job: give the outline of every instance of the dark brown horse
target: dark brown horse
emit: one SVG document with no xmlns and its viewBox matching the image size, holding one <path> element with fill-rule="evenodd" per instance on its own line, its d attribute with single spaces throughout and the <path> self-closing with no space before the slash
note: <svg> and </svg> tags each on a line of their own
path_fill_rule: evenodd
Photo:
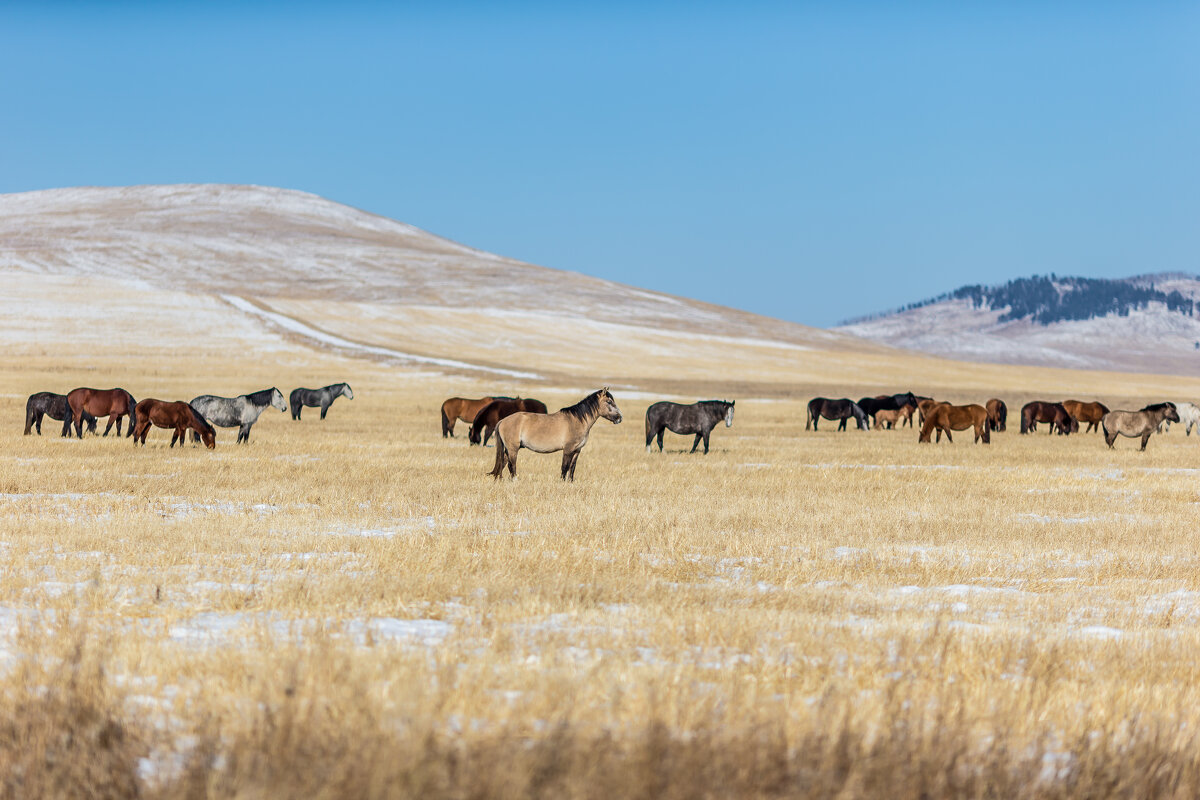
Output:
<svg viewBox="0 0 1200 800">
<path fill-rule="evenodd" d="M 1050 434 L 1057 430 L 1059 434 L 1064 435 L 1078 431 L 1078 421 L 1070 415 L 1061 403 L 1053 403 L 1045 401 L 1032 401 L 1021 408 L 1021 434 L 1032 433 L 1035 429 L 1038 422 L 1050 423 Z"/>
<path fill-rule="evenodd" d="M 215 430 L 201 414 L 184 401 L 168 402 L 146 397 L 136 405 L 136 426 L 133 433 L 135 444 L 145 444 L 148 429 L 152 426 L 174 429 L 171 445 L 172 448 L 177 440 L 182 448 L 185 441 L 186 432 L 189 428 L 199 434 L 205 446 L 209 449 L 215 449 Z"/>
<path fill-rule="evenodd" d="M 136 421 L 136 402 L 129 392 L 121 388 L 98 390 L 90 388 L 78 388 L 67 394 L 67 401 L 72 415 L 64 422 L 63 433 L 68 436 L 73 421 L 78 438 L 82 438 L 82 430 L 85 413 L 97 418 L 108 416 L 109 421 L 102 435 L 107 436 L 115 421 L 117 428 L 117 435 L 121 436 L 121 422 L 124 416 L 129 416 L 127 437 L 132 434 Z"/>
<path fill-rule="evenodd" d="M 933 430 L 937 429 L 937 441 L 940 442 L 941 435 L 944 431 L 948 441 L 952 442 L 951 430 L 964 430 L 973 426 L 976 444 L 981 441 L 985 444 L 990 444 L 990 422 L 987 411 L 984 407 L 977 404 L 970 404 L 963 406 L 955 406 L 948 403 L 942 403 L 934 406 L 929 410 L 919 436 L 919 442 L 930 442 L 930 436 Z"/>
<path fill-rule="evenodd" d="M 1109 408 L 1098 402 L 1084 402 L 1073 400 L 1064 400 L 1061 405 L 1078 423 L 1087 423 L 1086 433 L 1100 428 L 1103 417 L 1110 412 Z"/>
<path fill-rule="evenodd" d="M 810 401 L 807 408 L 806 430 L 817 430 L 820 417 L 830 420 L 840 420 L 838 431 L 845 431 L 848 418 L 852 418 L 856 420 L 859 430 L 868 430 L 868 416 L 859 405 L 848 398 L 832 399 L 817 397 Z"/>
<path fill-rule="evenodd" d="M 471 399 L 459 397 L 451 397 L 444 401 L 441 407 L 442 433 L 443 438 L 452 437 L 456 423 L 459 419 L 468 424 L 472 424 L 478 412 L 492 401 L 498 399 L 514 399 L 509 397 L 493 396 L 486 396 L 478 399 Z"/>
<path fill-rule="evenodd" d="M 486 446 L 500 420 L 516 412 L 547 413 L 547 407 L 541 401 L 531 398 L 523 398 L 509 399 L 495 399 L 478 411 L 475 416 L 468 435 L 470 445 L 481 444 L 481 431 L 482 433 L 482 445 Z"/>
<path fill-rule="evenodd" d="M 1007 406 L 1003 401 L 997 398 L 992 398 L 987 401 L 985 405 L 991 424 L 992 430 L 1000 432 L 1006 431 L 1007 411 Z"/>
</svg>

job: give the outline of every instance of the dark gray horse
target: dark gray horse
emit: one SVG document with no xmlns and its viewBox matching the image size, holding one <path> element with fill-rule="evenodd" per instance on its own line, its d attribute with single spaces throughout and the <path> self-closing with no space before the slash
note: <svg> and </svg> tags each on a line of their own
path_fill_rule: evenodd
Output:
<svg viewBox="0 0 1200 800">
<path fill-rule="evenodd" d="M 54 420 L 66 422 L 72 415 L 66 396 L 48 392 L 39 392 L 30 396 L 27 401 L 24 435 L 29 435 L 34 428 L 40 436 L 43 417 L 48 415 Z M 83 421 L 90 433 L 96 433 L 97 418 L 84 411 L 83 416 Z M 64 429 L 63 436 L 69 436 L 69 430 Z"/>
<path fill-rule="evenodd" d="M 199 396 L 191 400 L 189 405 L 211 424 L 223 427 L 240 427 L 236 443 L 248 443 L 250 429 L 266 407 L 271 406 L 283 412 L 287 412 L 287 406 L 279 389 L 272 388 L 231 398 L 208 395 Z M 193 430 L 193 441 L 200 441 L 200 435 Z"/>
<path fill-rule="evenodd" d="M 709 452 L 709 437 L 712 429 L 723 419 L 727 427 L 732 426 L 734 414 L 734 401 L 709 400 L 687 405 L 666 401 L 656 402 L 647 409 L 645 420 L 646 442 L 646 451 L 651 453 L 651 443 L 656 437 L 660 453 L 663 449 L 664 429 L 682 435 L 695 434 L 695 439 L 690 453 L 694 453 L 703 439 L 705 455 Z"/>
<path fill-rule="evenodd" d="M 867 415 L 859 405 L 848 398 L 832 399 L 817 397 L 810 401 L 807 408 L 806 429 L 818 430 L 818 421 L 822 416 L 830 420 L 840 420 L 838 431 L 845 431 L 847 420 L 852 417 L 856 420 L 859 430 L 868 430 Z"/>
<path fill-rule="evenodd" d="M 320 419 L 325 419 L 328 410 L 334 399 L 343 395 L 351 401 L 354 397 L 351 387 L 346 383 L 337 383 L 317 389 L 297 388 L 290 393 L 290 403 L 293 420 L 300 420 L 302 407 L 317 407 L 321 408 Z"/>
</svg>

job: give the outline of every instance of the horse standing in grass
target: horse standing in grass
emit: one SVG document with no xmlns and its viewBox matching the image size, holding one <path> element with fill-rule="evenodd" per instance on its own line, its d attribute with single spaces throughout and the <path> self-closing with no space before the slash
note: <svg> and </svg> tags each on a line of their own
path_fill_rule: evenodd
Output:
<svg viewBox="0 0 1200 800">
<path fill-rule="evenodd" d="M 687 405 L 664 401 L 654 403 L 647 409 L 645 419 L 646 451 L 651 453 L 651 443 L 656 437 L 660 453 L 662 452 L 664 431 L 669 430 L 677 434 L 686 435 L 695 434 L 695 439 L 690 453 L 694 453 L 703 439 L 705 455 L 709 452 L 709 438 L 712 429 L 723 419 L 727 428 L 733 424 L 735 401 L 708 400 Z"/>
<path fill-rule="evenodd" d="M 937 441 L 939 442 L 943 431 L 948 441 L 952 442 L 951 430 L 963 430 L 974 427 L 975 443 L 990 444 L 990 422 L 986 408 L 977 404 L 970 404 L 963 406 L 955 406 L 948 403 L 935 405 L 928 413 L 919 435 L 919 442 L 930 442 L 930 436 L 933 430 L 937 429 Z"/>
<path fill-rule="evenodd" d="M 1181 424 L 1185 426 L 1185 435 L 1189 436 L 1193 426 L 1197 426 L 1198 434 L 1200 436 L 1200 407 L 1188 402 L 1179 402 L 1174 404 Z"/>
<path fill-rule="evenodd" d="M 864 397 L 858 401 L 858 405 L 868 417 L 874 418 L 879 410 L 898 410 L 907 405 L 911 405 L 915 407 L 918 401 L 915 395 L 910 391 L 905 393 L 890 395 L 883 395 L 872 397 Z"/>
<path fill-rule="evenodd" d="M 833 400 L 827 398 L 819 397 L 811 400 L 807 406 L 806 430 L 817 430 L 818 422 L 821 417 L 831 420 L 840 420 L 838 431 L 845 431 L 847 420 L 852 417 L 856 420 L 859 430 L 868 430 L 868 424 L 867 415 L 859 405 L 848 398 Z"/>
<path fill-rule="evenodd" d="M 1071 416 L 1061 403 L 1052 403 L 1044 401 L 1032 401 L 1021 408 L 1021 434 L 1031 433 L 1036 430 L 1036 424 L 1041 422 L 1050 424 L 1050 434 L 1057 430 L 1060 435 L 1065 435 L 1077 432 L 1079 427 L 1078 420 Z"/>
<path fill-rule="evenodd" d="M 67 401 L 71 411 L 71 417 L 64 422 L 63 435 L 69 435 L 70 425 L 74 424 L 78 439 L 82 437 L 82 430 L 85 413 L 97 418 L 105 416 L 110 417 L 102 436 L 107 436 L 115 423 L 117 427 L 117 435 L 121 437 L 121 423 L 125 415 L 129 417 L 128 432 L 125 436 L 131 436 L 136 422 L 136 402 L 129 392 L 121 388 L 102 390 L 81 387 L 73 390 L 67 395 Z"/>
<path fill-rule="evenodd" d="M 1112 449 L 1118 435 L 1134 438 L 1141 437 L 1140 452 L 1145 450 L 1150 436 L 1164 420 L 1179 422 L 1180 418 L 1174 405 L 1170 403 L 1159 403 L 1140 411 L 1126 411 L 1122 410 L 1112 411 L 1105 415 L 1102 421 L 1106 444 Z"/>
<path fill-rule="evenodd" d="M 471 445 L 481 444 L 486 446 L 500 420 L 516 412 L 547 413 L 547 407 L 541 401 L 531 398 L 500 398 L 494 400 L 486 405 L 475 414 L 468 435 L 468 440 Z"/>
<path fill-rule="evenodd" d="M 69 436 L 69 422 L 73 418 L 66 396 L 49 392 L 39 392 L 30 396 L 27 401 L 24 435 L 30 435 L 31 431 L 35 429 L 37 434 L 41 436 L 41 427 L 44 416 L 48 416 L 55 420 L 67 423 L 63 428 L 62 436 Z M 86 425 L 89 432 L 95 434 L 97 422 L 95 417 L 85 411 L 83 415 L 83 421 Z"/>
<path fill-rule="evenodd" d="M 189 428 L 199 434 L 206 448 L 215 449 L 215 430 L 192 406 L 183 401 L 169 402 L 146 397 L 136 405 L 137 421 L 133 434 L 135 447 L 139 443 L 144 446 L 149 428 L 152 426 L 175 429 L 170 446 L 174 447 L 177 440 L 183 448 Z"/>
<path fill-rule="evenodd" d="M 302 407 L 320 407 L 320 419 L 324 420 L 331 404 L 338 396 L 344 396 L 348 399 L 354 399 L 353 391 L 348 383 L 337 383 L 317 389 L 298 388 L 293 390 L 289 397 L 293 420 L 300 420 Z"/>
<path fill-rule="evenodd" d="M 239 427 L 237 443 L 248 443 L 250 429 L 260 416 L 266 407 L 273 407 L 282 412 L 287 412 L 287 406 L 279 389 L 275 387 L 231 398 L 209 395 L 199 396 L 190 401 L 190 405 L 211 424 L 223 427 Z M 200 435 L 193 431 L 193 441 L 200 441 Z"/>
<path fill-rule="evenodd" d="M 487 396 L 477 399 L 473 399 L 458 397 L 451 397 L 444 401 L 441 408 L 442 434 L 443 438 L 453 438 L 455 425 L 460 420 L 469 425 L 473 424 L 478 412 L 494 400 L 511 400 L 515 398 L 505 396 Z"/>
<path fill-rule="evenodd" d="M 575 468 L 580 451 L 587 441 L 592 426 L 601 416 L 616 425 L 622 421 L 622 416 L 607 386 L 585 397 L 578 403 L 551 414 L 517 412 L 500 421 L 495 430 L 496 442 L 496 459 L 494 468 L 489 474 L 499 480 L 506 465 L 515 480 L 515 465 L 518 452 L 523 447 L 539 453 L 563 452 L 561 479 L 573 481 Z"/>
<path fill-rule="evenodd" d="M 1099 430 L 1101 420 L 1111 410 L 1100 402 L 1084 402 L 1073 400 L 1065 400 L 1061 404 L 1068 414 L 1074 418 L 1078 423 L 1087 423 L 1086 433 L 1095 430 Z"/>
<path fill-rule="evenodd" d="M 985 405 L 989 418 L 992 430 L 999 432 L 1005 432 L 1008 412 L 1006 404 L 1001 400 L 997 398 L 992 398 L 987 401 Z"/>
</svg>

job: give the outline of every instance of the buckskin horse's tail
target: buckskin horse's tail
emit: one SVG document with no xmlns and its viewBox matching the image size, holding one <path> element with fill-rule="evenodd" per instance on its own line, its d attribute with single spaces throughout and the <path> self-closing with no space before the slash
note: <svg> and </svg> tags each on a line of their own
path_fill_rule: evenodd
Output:
<svg viewBox="0 0 1200 800">
<path fill-rule="evenodd" d="M 493 433 L 495 440 L 496 458 L 494 468 L 489 474 L 497 480 L 501 477 L 504 468 L 506 464 L 507 453 L 507 449 L 498 428 Z"/>
<path fill-rule="evenodd" d="M 810 402 L 806 409 L 806 424 L 805 431 L 810 430 L 811 423 L 813 414 L 812 413 L 812 406 Z"/>
</svg>

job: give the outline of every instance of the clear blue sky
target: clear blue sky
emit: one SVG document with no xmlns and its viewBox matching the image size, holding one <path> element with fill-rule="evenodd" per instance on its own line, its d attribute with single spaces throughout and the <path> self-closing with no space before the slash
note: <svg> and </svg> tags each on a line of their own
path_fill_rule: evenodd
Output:
<svg viewBox="0 0 1200 800">
<path fill-rule="evenodd" d="M 0 5 L 0 193 L 66 186 L 190 182 L 254 183 L 299 189 L 411 223 L 464 243 L 517 258 L 822 326 L 975 282 L 991 283 L 1034 273 L 1120 276 L 1159 270 L 1200 270 L 1200 3 L 651 3 L 32 3 Z"/>
</svg>

